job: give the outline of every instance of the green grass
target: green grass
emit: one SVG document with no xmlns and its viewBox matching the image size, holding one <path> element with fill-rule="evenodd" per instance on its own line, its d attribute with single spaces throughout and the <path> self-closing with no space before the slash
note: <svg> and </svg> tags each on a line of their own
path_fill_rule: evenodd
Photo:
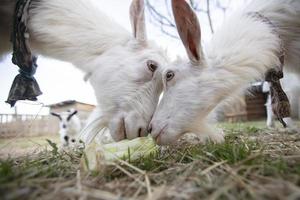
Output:
<svg viewBox="0 0 300 200">
<path fill-rule="evenodd" d="M 225 128 L 226 138 L 223 144 L 205 144 L 190 145 L 185 141 L 181 141 L 177 145 L 161 148 L 158 154 L 154 154 L 130 163 L 109 163 L 103 164 L 103 171 L 86 173 L 81 170 L 80 163 L 81 152 L 62 152 L 57 149 L 54 142 L 47 146 L 47 150 L 42 151 L 37 154 L 16 158 L 0 159 L 0 199 L 58 199 L 72 199 L 76 198 L 101 199 L 120 199 L 119 197 L 135 199 L 175 199 L 293 199 L 300 199 L 300 133 L 290 133 L 282 129 L 269 130 L 264 127 L 263 123 L 241 123 L 239 124 L 221 124 L 220 126 Z"/>
</svg>

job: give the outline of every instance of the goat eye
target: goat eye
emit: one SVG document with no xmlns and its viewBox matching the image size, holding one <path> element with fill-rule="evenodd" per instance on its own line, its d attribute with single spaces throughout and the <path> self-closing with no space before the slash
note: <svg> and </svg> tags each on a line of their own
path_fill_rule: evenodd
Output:
<svg viewBox="0 0 300 200">
<path fill-rule="evenodd" d="M 172 71 L 170 71 L 166 73 L 166 80 L 169 81 L 173 79 L 175 75 L 176 74 Z"/>
<path fill-rule="evenodd" d="M 150 60 L 148 61 L 147 62 L 148 69 L 152 72 L 156 72 L 155 71 L 157 68 L 157 64 L 153 61 Z"/>
</svg>

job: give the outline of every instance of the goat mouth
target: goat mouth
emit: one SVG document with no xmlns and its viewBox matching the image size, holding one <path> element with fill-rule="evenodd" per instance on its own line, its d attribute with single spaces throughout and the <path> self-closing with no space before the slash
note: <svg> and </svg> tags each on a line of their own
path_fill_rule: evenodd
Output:
<svg viewBox="0 0 300 200">
<path fill-rule="evenodd" d="M 68 147 L 69 145 L 69 143 L 63 143 L 64 148 L 65 147 Z"/>
</svg>

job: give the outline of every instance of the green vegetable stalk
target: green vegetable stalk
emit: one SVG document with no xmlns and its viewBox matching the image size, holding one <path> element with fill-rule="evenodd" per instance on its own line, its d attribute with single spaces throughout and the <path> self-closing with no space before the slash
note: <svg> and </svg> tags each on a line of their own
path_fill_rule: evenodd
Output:
<svg viewBox="0 0 300 200">
<path fill-rule="evenodd" d="M 150 155 L 150 154 L 154 154 L 158 152 L 158 147 L 152 137 L 148 136 L 149 137 L 142 137 L 131 140 L 125 140 L 118 142 L 107 144 L 102 145 L 94 143 L 90 144 L 85 150 L 84 155 L 81 162 L 84 170 L 87 171 L 100 171 L 104 162 L 107 161 L 117 161 L 121 159 L 124 160 L 128 160 L 133 161 L 138 159 L 142 157 L 146 157 Z"/>
</svg>

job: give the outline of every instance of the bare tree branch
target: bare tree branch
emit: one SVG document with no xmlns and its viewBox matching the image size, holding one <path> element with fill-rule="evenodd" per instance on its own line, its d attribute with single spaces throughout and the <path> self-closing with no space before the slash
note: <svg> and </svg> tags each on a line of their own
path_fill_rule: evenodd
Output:
<svg viewBox="0 0 300 200">
<path fill-rule="evenodd" d="M 212 22 L 211 16 L 210 12 L 211 14 L 210 9 L 210 0 L 205 1 L 207 2 L 207 11 L 206 11 L 209 23 L 210 29 L 211 29 L 211 33 L 214 33 L 214 30 Z"/>
<path fill-rule="evenodd" d="M 145 0 L 146 4 L 147 11 L 149 12 L 149 16 L 150 22 L 160 27 L 161 31 L 165 34 L 173 38 L 179 38 L 176 33 L 176 32 L 172 30 L 177 28 L 174 22 L 172 13 L 170 9 L 171 5 L 170 4 L 170 0 L 159 1 Z M 227 10 L 228 6 L 228 2 L 232 1 L 231 0 L 227 0 L 227 5 L 224 6 L 224 2 L 221 0 L 206 0 L 206 6 L 205 8 L 205 4 L 200 4 L 199 1 L 201 0 L 189 0 L 190 5 L 194 9 L 196 13 L 202 13 L 206 15 L 207 17 L 208 23 L 210 27 L 211 33 L 214 33 L 214 31 L 212 15 L 215 11 L 220 10 L 225 14 Z M 156 5 L 162 5 L 166 8 L 166 12 L 160 12 Z"/>
<path fill-rule="evenodd" d="M 167 15 L 169 16 L 166 16 L 161 13 L 156 9 L 154 7 L 149 1 L 150 0 L 146 0 L 146 8 L 147 8 L 150 15 L 150 22 L 154 23 L 155 25 L 159 25 L 162 32 L 170 37 L 178 39 L 178 36 L 177 36 L 166 30 L 166 28 L 171 28 L 175 29 L 177 27 L 171 18 L 171 13 L 169 9 L 168 11 L 168 0 L 165 0 L 165 4 L 167 9 Z"/>
<path fill-rule="evenodd" d="M 173 27 L 175 28 L 175 25 L 172 20 L 165 16 L 159 12 L 150 4 L 149 0 L 146 0 L 146 7 L 148 8 L 150 13 L 153 18 L 157 20 L 157 21 L 163 25 Z"/>
</svg>

